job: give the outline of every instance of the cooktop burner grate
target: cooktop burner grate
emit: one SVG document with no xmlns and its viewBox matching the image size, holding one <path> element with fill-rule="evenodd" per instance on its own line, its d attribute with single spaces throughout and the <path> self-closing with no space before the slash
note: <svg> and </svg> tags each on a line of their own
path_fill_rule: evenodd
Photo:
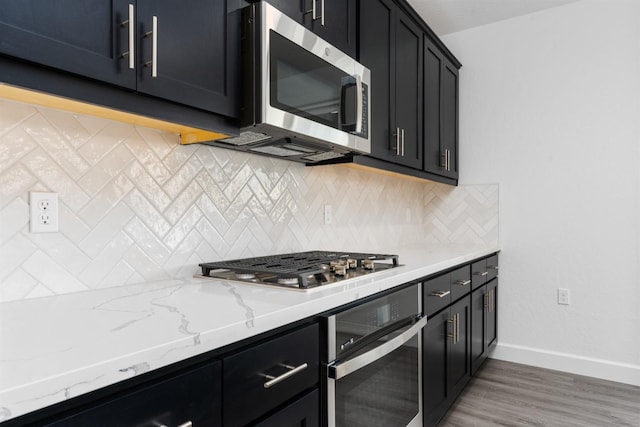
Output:
<svg viewBox="0 0 640 427">
<path fill-rule="evenodd" d="M 363 261 L 369 260 L 374 261 L 391 260 L 393 266 L 398 266 L 398 255 L 388 255 L 361 253 L 329 251 L 309 251 L 304 252 L 216 262 L 200 264 L 204 276 L 211 276 L 211 270 L 228 270 L 238 275 L 246 274 L 253 275 L 266 274 L 273 277 L 282 283 L 296 279 L 299 288 L 308 288 L 310 280 L 315 283 L 326 281 L 325 274 L 330 263 L 343 260 L 357 260 L 357 268 L 362 268 Z"/>
</svg>

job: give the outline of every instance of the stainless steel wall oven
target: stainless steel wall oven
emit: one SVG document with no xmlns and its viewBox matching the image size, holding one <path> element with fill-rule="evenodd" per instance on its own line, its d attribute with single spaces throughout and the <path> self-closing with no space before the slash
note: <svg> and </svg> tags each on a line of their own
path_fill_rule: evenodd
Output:
<svg viewBox="0 0 640 427">
<path fill-rule="evenodd" d="M 426 324 L 426 317 L 422 317 L 421 284 L 414 284 L 405 288 L 373 299 L 367 302 L 326 317 L 328 338 L 327 373 L 327 423 L 329 427 L 389 427 L 422 426 L 421 330 Z"/>
</svg>

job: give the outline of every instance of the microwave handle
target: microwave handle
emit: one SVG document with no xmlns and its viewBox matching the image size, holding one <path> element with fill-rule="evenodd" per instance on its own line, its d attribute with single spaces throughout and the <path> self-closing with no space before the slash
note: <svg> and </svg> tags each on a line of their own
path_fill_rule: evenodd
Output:
<svg viewBox="0 0 640 427">
<path fill-rule="evenodd" d="M 346 123 L 341 121 L 341 125 L 347 125 L 350 131 L 360 134 L 362 133 L 363 125 L 364 96 L 362 80 L 360 75 L 354 74 L 343 79 L 341 97 L 341 108 L 343 119 L 346 114 L 345 99 L 346 88 L 355 85 L 356 91 L 356 114 L 355 123 Z"/>
<path fill-rule="evenodd" d="M 357 101 L 356 108 L 356 127 L 355 132 L 361 135 L 363 124 L 363 109 L 364 105 L 363 104 L 364 100 L 363 91 L 362 80 L 360 75 L 355 74 L 353 76 L 355 80 L 356 84 L 356 97 Z"/>
<path fill-rule="evenodd" d="M 417 321 L 409 328 L 393 339 L 363 354 L 346 361 L 339 363 L 333 363 L 328 366 L 328 374 L 330 378 L 337 380 L 346 376 L 375 361 L 384 357 L 408 342 L 427 324 L 427 317 L 416 316 Z"/>
</svg>

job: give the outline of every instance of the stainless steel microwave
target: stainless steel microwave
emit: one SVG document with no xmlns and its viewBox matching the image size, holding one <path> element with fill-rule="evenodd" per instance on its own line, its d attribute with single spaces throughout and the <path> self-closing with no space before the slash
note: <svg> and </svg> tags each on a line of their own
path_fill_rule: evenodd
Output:
<svg viewBox="0 0 640 427">
<path fill-rule="evenodd" d="M 309 30 L 264 1 L 252 4 L 243 10 L 243 105 L 241 111 L 240 135 L 216 141 L 214 145 L 311 164 L 326 162 L 348 161 L 355 153 L 370 153 L 370 95 L 371 77 L 368 69 Z"/>
</svg>

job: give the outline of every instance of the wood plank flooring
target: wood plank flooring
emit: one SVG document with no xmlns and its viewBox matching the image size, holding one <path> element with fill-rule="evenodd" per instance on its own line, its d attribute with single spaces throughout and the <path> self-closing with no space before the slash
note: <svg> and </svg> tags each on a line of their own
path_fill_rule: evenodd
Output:
<svg viewBox="0 0 640 427">
<path fill-rule="evenodd" d="M 439 427 L 533 426 L 592 427 L 640 427 L 640 387 L 634 386 L 507 362 L 489 359 L 467 386 L 452 408 L 440 423 Z"/>
</svg>

